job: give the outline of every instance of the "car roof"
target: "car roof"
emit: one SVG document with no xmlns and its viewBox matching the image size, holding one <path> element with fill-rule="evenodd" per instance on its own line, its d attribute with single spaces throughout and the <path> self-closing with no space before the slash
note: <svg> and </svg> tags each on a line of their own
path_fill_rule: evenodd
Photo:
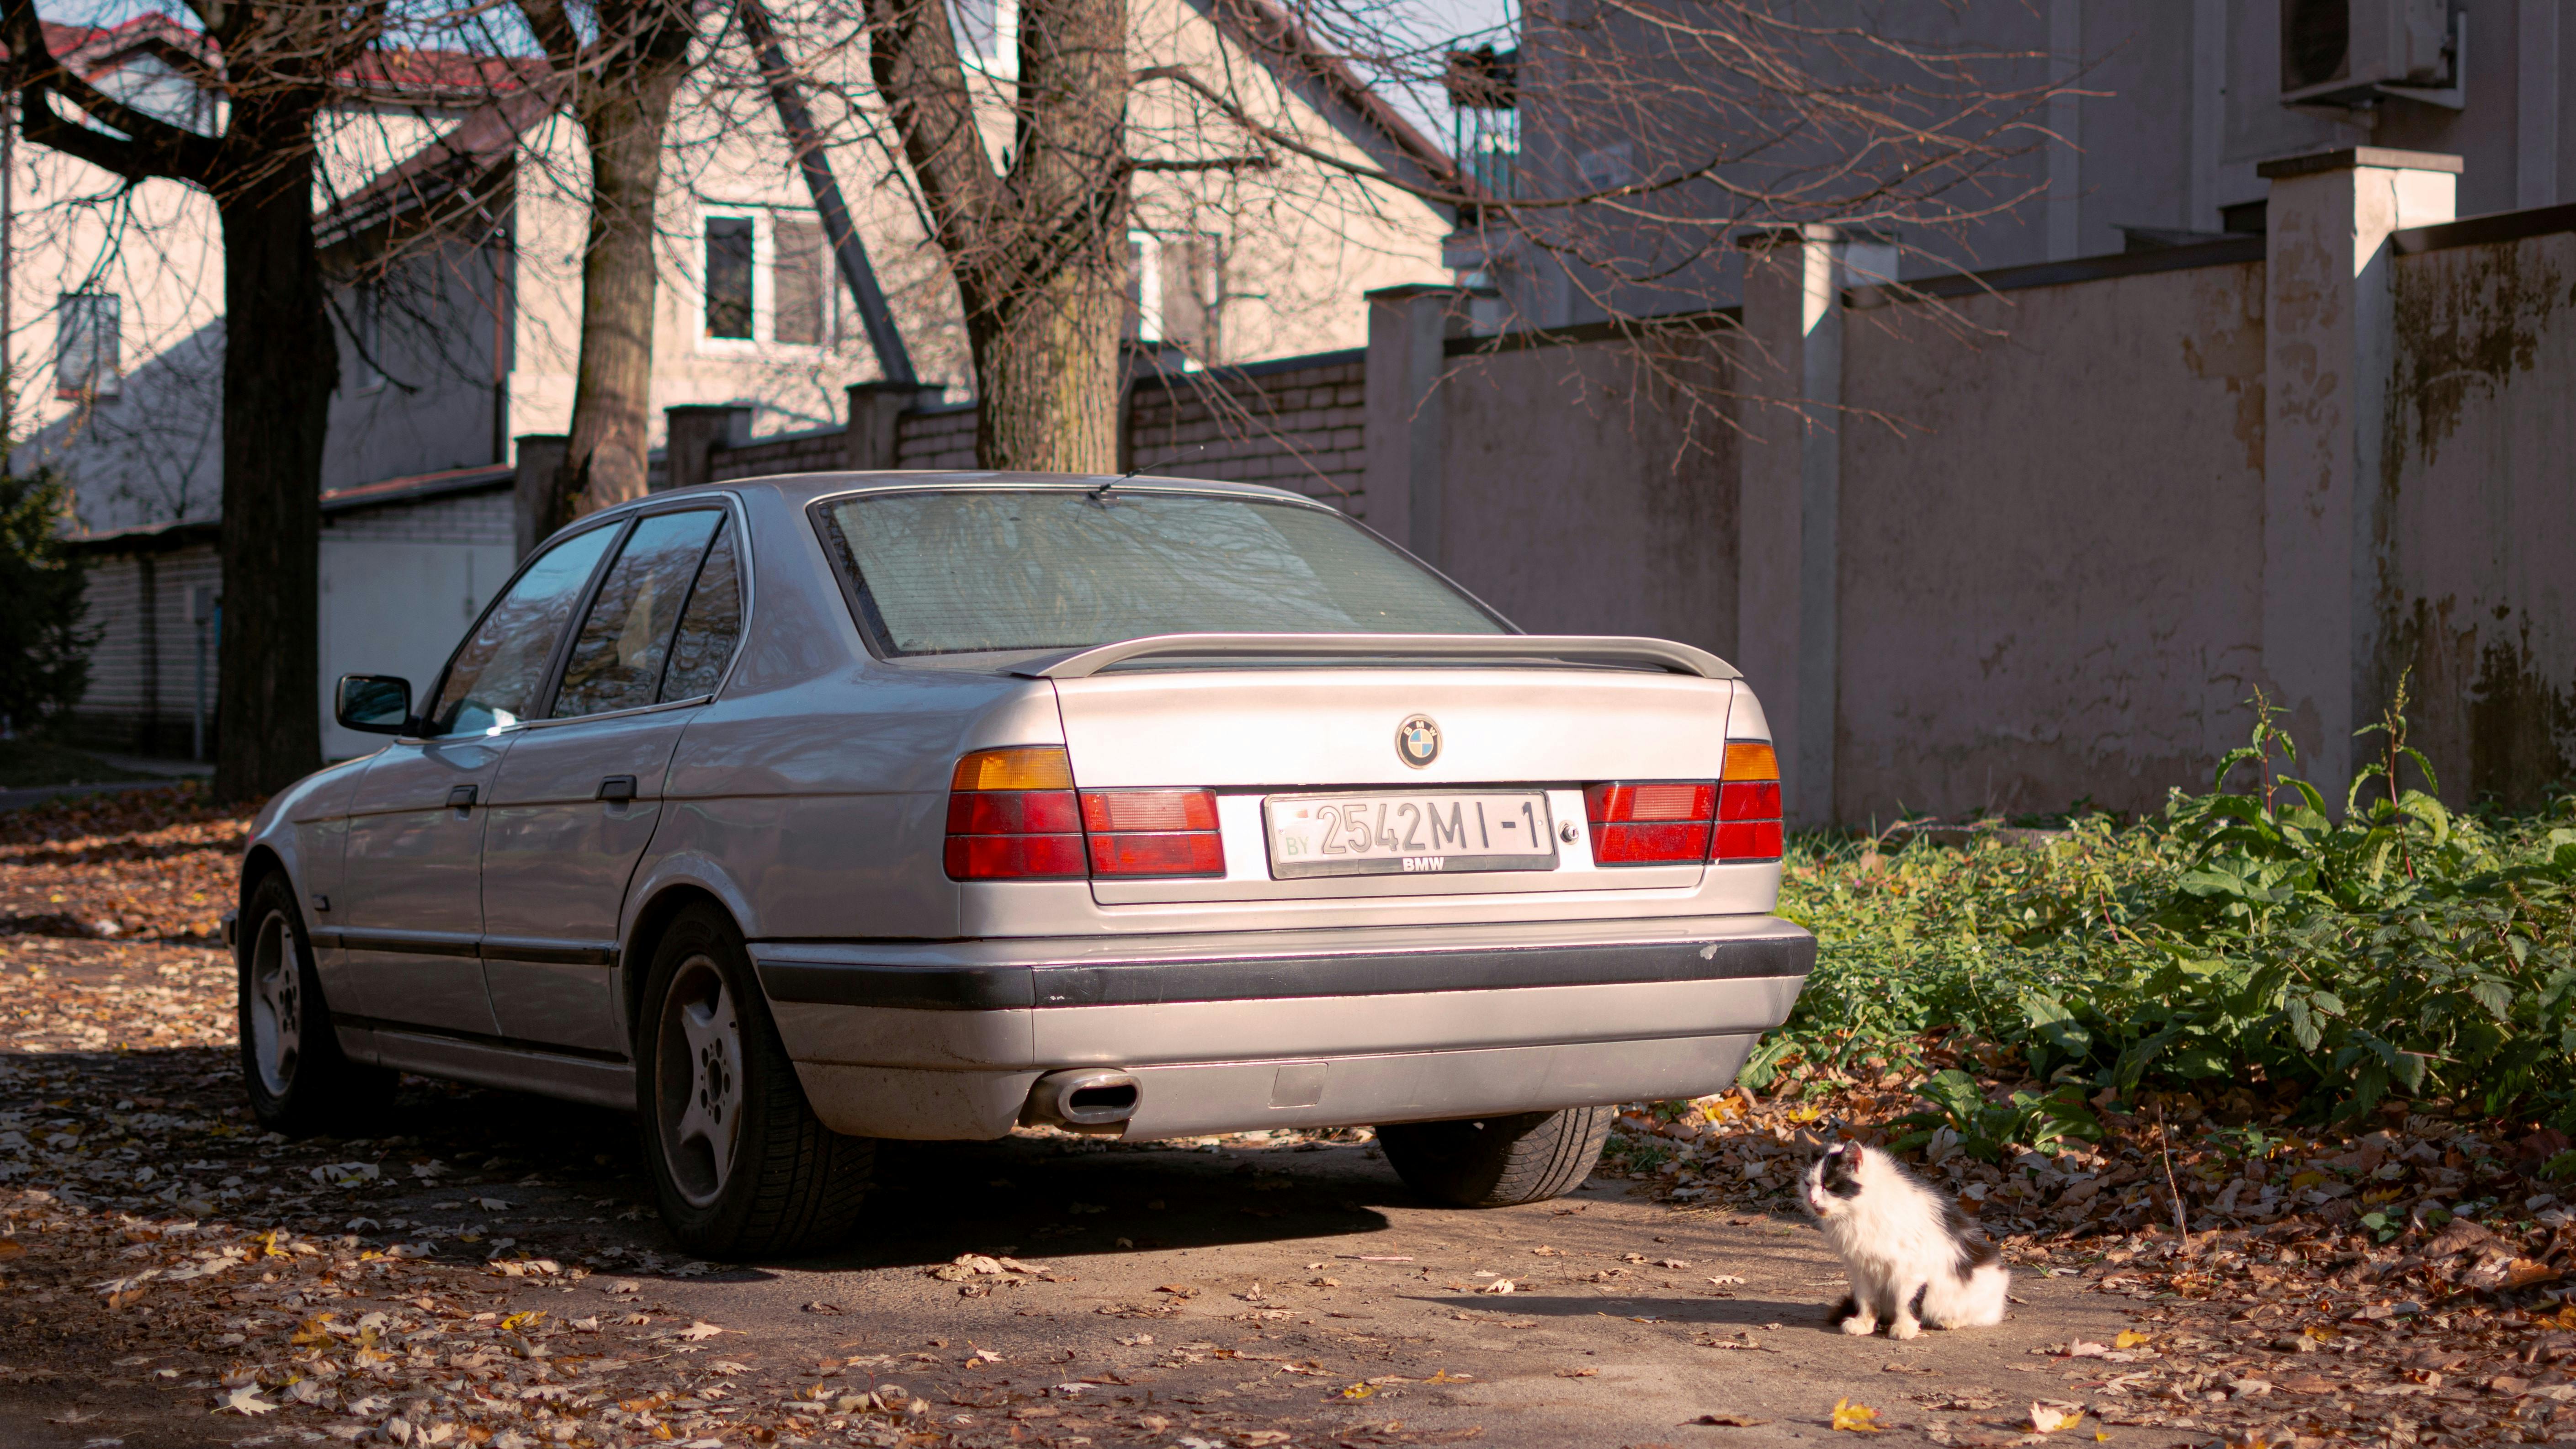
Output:
<svg viewBox="0 0 2576 1449">
<path fill-rule="evenodd" d="M 1082 492 L 1113 483 L 1121 489 L 1150 490 L 1180 489 L 1200 493 L 1230 494 L 1263 500 L 1314 504 L 1319 501 L 1294 491 L 1254 484 L 1142 474 L 1124 475 L 984 470 L 902 470 L 804 473 L 729 480 L 703 487 L 770 493 L 789 506 L 800 507 L 822 497 L 865 491 L 915 491 L 925 489 L 970 491 L 1044 489 Z M 650 496 L 657 501 L 689 490 L 672 490 Z"/>
</svg>

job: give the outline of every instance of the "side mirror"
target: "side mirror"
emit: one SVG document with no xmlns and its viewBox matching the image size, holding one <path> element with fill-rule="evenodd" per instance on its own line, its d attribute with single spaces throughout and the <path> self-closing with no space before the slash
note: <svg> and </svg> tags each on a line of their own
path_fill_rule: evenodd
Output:
<svg viewBox="0 0 2576 1449">
<path fill-rule="evenodd" d="M 395 676 L 344 675 L 337 681 L 334 718 L 340 726 L 354 731 L 393 735 L 402 733 L 411 721 L 411 692 L 408 680 Z"/>
</svg>

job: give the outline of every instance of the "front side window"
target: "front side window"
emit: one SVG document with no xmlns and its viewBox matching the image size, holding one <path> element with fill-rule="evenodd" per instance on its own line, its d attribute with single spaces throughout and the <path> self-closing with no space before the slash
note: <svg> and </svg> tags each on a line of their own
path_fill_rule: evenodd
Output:
<svg viewBox="0 0 2576 1449">
<path fill-rule="evenodd" d="M 560 543 L 533 562 L 488 610 L 451 662 L 425 724 L 429 735 L 479 732 L 506 727 L 530 716 L 554 651 L 582 591 L 618 530 L 612 526 L 596 528 Z"/>
<path fill-rule="evenodd" d="M 655 702 L 674 629 L 709 542 L 723 516 L 713 509 L 652 515 L 638 522 L 602 581 L 572 647 L 551 715 L 561 718 L 646 706 Z"/>
<path fill-rule="evenodd" d="M 889 653 L 901 655 L 1087 647 L 1158 634 L 1188 632 L 1502 634 L 1507 628 L 1456 589 L 1335 511 L 1295 503 L 1138 490 L 1097 499 L 1083 491 L 951 491 L 864 495 L 828 503 L 821 511 L 871 627 Z"/>
</svg>

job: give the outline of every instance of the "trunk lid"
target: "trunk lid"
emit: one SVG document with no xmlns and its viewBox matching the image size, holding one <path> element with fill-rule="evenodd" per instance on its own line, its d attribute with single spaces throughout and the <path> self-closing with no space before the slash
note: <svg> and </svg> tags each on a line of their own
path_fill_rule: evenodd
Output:
<svg viewBox="0 0 2576 1449">
<path fill-rule="evenodd" d="M 1716 780 L 1722 772 L 1728 719 L 1740 686 L 1727 679 L 1641 670 L 1529 663 L 1407 662 L 1401 667 L 1342 666 L 1308 660 L 1268 665 L 1123 669 L 1053 680 L 1075 783 L 1080 789 L 1209 788 L 1217 792 L 1227 871 L 1223 878 L 1094 880 L 1093 897 L 1103 905 L 1634 889 L 1691 889 L 1704 873 L 1700 864 L 1601 867 L 1592 860 L 1581 792 L 1588 783 L 1618 780 Z M 1542 794 L 1556 854 L 1553 868 L 1275 877 L 1263 803 L 1276 795 L 1443 796 L 1468 801 L 1488 791 L 1514 792 L 1496 804 L 1517 813 L 1530 791 Z M 1438 751 L 1427 764 L 1411 764 L 1399 745 L 1399 730 L 1417 716 L 1437 727 Z"/>
</svg>

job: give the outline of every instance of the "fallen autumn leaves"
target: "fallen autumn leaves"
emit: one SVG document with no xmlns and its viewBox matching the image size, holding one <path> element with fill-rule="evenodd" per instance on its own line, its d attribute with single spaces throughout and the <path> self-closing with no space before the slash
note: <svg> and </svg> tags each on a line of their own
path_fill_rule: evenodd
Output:
<svg viewBox="0 0 2576 1449">
<path fill-rule="evenodd" d="M 1150 1412 L 1098 1403 L 1125 1380 L 1112 1372 L 1005 1394 L 973 1382 L 1003 1361 L 988 1347 L 896 1352 L 886 1343 L 771 1365 L 715 1311 L 704 1320 L 658 1303 L 659 1282 L 707 1272 L 610 1225 L 644 1218 L 631 1164 L 602 1156 L 587 1189 L 566 1168 L 588 1156 L 417 1135 L 288 1143 L 254 1131 L 232 1065 L 231 964 L 203 943 L 208 880 L 219 897 L 242 826 L 174 796 L 0 816 L 0 991 L 1 1379 L 69 1426 L 180 1409 L 194 1428 L 160 1442 L 482 1445 L 995 1444 L 1036 1441 L 1226 1445 L 1434 1443 L 1474 1436 L 1394 1418 L 1272 1427 L 1245 1422 L 1219 1391 L 1171 1393 Z M 1905 1406 L 1824 1395 L 1780 1424 L 1976 1446 L 2154 1431 L 2145 1443 L 2533 1442 L 2576 1437 L 2576 1314 L 2556 1297 L 2571 1260 L 2566 1218 L 2528 1171 L 2542 1159 L 2472 1123 L 2420 1112 L 2353 1139 L 2319 1140 L 2258 1123 L 2226 1128 L 2168 1102 L 2176 1130 L 2116 1119 L 2106 1142 L 2060 1158 L 1987 1166 L 1951 1153 L 1933 1166 L 2008 1244 L 2019 1272 L 2071 1275 L 2134 1306 L 2146 1331 L 2061 1345 L 2044 1363 L 2083 1370 L 2064 1400 L 1926 1390 Z M 1826 1112 L 1866 1132 L 1912 1105 L 1897 1088 L 1844 1085 L 1808 1101 L 1757 1106 L 1738 1098 L 1626 1113 L 1612 1163 L 1685 1212 L 1775 1213 Z M 1193 1340 L 1154 1348 L 1154 1370 L 1249 1372 L 1382 1417 L 1389 1396 L 1475 1381 L 1471 1374 L 1367 1373 Z M 1064 1278 L 1004 1250 L 909 1268 L 975 1298 Z M 1742 1277 L 1634 1251 L 1568 1283 L 1662 1270 L 1705 1278 L 1709 1298 L 1734 1297 Z M 1538 1276 L 1515 1267 L 1455 1282 L 1516 1307 Z M 1258 1287 L 1207 1296 L 1255 1324 L 1290 1316 Z M 1097 1309 L 1120 1318 L 1168 1318 L 1203 1289 L 1176 1283 L 1155 1303 Z M 2168 1230 L 2167 1151 L 2195 1230 L 2185 1246 Z M 865 1329 L 862 1298 L 806 1307 Z M 1709 1428 L 1753 1427 L 1759 1416 L 1708 1413 Z M 2433 1198 L 2485 1220 L 2414 1211 Z M 1709 1349 L 1768 1348 L 1709 1336 Z"/>
</svg>

